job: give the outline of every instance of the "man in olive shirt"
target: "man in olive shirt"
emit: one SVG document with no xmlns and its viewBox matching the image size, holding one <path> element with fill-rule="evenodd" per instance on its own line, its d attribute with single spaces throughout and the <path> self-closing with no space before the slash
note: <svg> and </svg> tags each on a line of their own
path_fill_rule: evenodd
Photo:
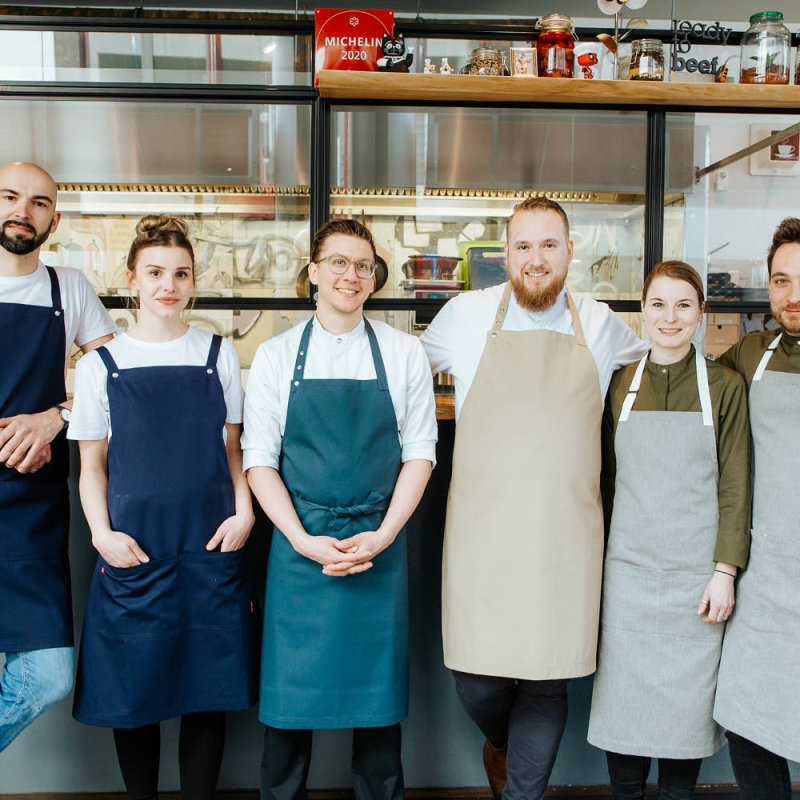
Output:
<svg viewBox="0 0 800 800">
<path fill-rule="evenodd" d="M 787 218 L 776 229 L 767 259 L 771 313 L 782 329 L 747 335 L 722 356 L 720 361 L 742 373 L 748 386 L 754 463 L 752 537 L 749 567 L 739 581 L 736 610 L 728 624 L 722 651 L 714 712 L 715 719 L 728 730 L 731 760 L 743 800 L 788 800 L 792 794 L 787 759 L 800 760 L 800 594 L 800 537 L 797 533 L 800 504 L 797 475 L 800 470 L 800 426 L 797 413 L 800 394 L 800 218 Z"/>
</svg>

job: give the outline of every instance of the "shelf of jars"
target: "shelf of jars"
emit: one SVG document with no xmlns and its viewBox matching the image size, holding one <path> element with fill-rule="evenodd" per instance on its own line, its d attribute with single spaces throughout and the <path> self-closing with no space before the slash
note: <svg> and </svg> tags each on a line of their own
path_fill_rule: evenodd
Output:
<svg viewBox="0 0 800 800">
<path fill-rule="evenodd" d="M 577 105 L 660 106 L 710 109 L 739 108 L 800 109 L 800 85 L 690 83 L 651 81 L 616 81 L 468 75 L 414 74 L 323 70 L 320 74 L 319 88 L 321 97 L 334 100 L 427 101 L 451 104 L 460 102 L 493 104 L 550 103 Z"/>
</svg>

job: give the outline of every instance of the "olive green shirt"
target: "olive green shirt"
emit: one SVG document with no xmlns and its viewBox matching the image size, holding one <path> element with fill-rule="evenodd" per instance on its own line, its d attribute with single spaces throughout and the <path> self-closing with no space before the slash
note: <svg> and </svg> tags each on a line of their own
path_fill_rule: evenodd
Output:
<svg viewBox="0 0 800 800">
<path fill-rule="evenodd" d="M 717 362 L 735 370 L 743 376 L 749 389 L 755 372 L 765 352 L 780 331 L 766 331 L 746 335 L 717 359 Z M 795 374 L 800 373 L 800 339 L 783 331 L 782 338 L 766 367 L 767 371 L 775 371 Z"/>
<path fill-rule="evenodd" d="M 750 543 L 750 434 L 747 410 L 747 391 L 742 377 L 733 370 L 717 362 L 709 361 L 707 367 L 719 471 L 719 526 L 714 555 L 714 561 L 729 563 L 744 569 L 747 563 Z M 648 360 L 632 411 L 655 411 L 698 412 L 702 410 L 697 385 L 694 347 L 682 361 L 667 365 L 657 365 Z M 637 366 L 636 362 L 614 372 L 606 400 L 603 422 L 603 464 L 601 482 L 607 532 L 613 504 L 616 463 L 614 444 L 617 422 Z M 681 453 L 654 453 L 653 458 L 663 458 L 665 468 L 680 470 Z"/>
</svg>

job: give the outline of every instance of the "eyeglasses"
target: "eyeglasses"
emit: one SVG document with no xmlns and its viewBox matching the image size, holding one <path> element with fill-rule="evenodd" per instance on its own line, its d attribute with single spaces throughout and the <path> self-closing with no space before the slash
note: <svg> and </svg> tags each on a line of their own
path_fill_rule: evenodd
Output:
<svg viewBox="0 0 800 800">
<path fill-rule="evenodd" d="M 328 256 L 317 259 L 317 262 L 327 261 L 332 272 L 337 275 L 344 275 L 349 269 L 351 265 L 355 267 L 355 272 L 358 278 L 371 278 L 375 273 L 377 268 L 377 264 L 371 261 L 361 260 L 355 261 L 338 254 Z"/>
</svg>

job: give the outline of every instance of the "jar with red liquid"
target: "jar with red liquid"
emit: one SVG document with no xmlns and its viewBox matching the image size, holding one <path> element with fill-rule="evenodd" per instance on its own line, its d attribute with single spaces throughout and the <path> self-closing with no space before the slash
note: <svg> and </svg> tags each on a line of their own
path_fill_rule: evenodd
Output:
<svg viewBox="0 0 800 800">
<path fill-rule="evenodd" d="M 570 16 L 554 13 L 540 18 L 536 26 L 541 31 L 536 44 L 538 73 L 539 77 L 573 78 L 573 58 L 575 38 L 574 24 Z"/>
</svg>

